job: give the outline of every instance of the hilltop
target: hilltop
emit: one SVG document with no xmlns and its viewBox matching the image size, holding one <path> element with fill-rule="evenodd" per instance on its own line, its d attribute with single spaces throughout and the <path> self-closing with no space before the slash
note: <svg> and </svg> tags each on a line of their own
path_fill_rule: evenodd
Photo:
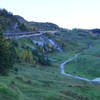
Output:
<svg viewBox="0 0 100 100">
<path fill-rule="evenodd" d="M 55 24 L 47 22 L 46 23 L 36 22 L 29 22 L 22 17 L 18 15 L 13 15 L 13 13 L 9 12 L 8 11 L 4 9 L 0 9 L 0 23 L 2 26 L 3 32 L 5 32 L 9 33 L 10 31 L 10 33 L 17 32 L 24 32 L 28 31 L 43 30 L 54 30 L 59 29 L 59 26 Z"/>
</svg>

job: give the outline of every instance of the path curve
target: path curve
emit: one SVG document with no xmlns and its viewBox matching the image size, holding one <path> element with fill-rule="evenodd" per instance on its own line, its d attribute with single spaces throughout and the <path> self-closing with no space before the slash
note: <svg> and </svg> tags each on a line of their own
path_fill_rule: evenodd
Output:
<svg viewBox="0 0 100 100">
<path fill-rule="evenodd" d="M 45 34 L 47 32 L 51 32 L 49 33 L 54 34 L 58 31 L 34 31 L 32 32 L 25 32 L 13 33 L 12 34 L 8 33 L 3 33 L 6 37 L 11 38 L 15 38 L 16 39 L 24 37 L 28 37 L 39 36 Z"/>
<path fill-rule="evenodd" d="M 100 83 L 100 78 L 97 78 L 93 80 L 89 80 L 89 79 L 77 76 L 69 74 L 64 72 L 64 65 L 70 62 L 78 57 L 80 53 L 75 54 L 73 57 L 72 57 L 63 62 L 60 66 L 61 68 L 61 74 L 62 74 L 66 76 L 74 78 L 79 79 L 90 82 L 93 82 Z M 97 81 L 97 79 L 98 79 L 98 80 Z"/>
</svg>

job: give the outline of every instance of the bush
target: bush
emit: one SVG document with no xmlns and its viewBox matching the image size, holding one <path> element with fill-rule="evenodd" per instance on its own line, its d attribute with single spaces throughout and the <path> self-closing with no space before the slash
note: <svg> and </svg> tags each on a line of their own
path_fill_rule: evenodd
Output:
<svg viewBox="0 0 100 100">
<path fill-rule="evenodd" d="M 33 50 L 32 53 L 34 56 L 34 58 L 36 62 L 41 64 L 44 65 L 50 65 L 50 60 L 49 60 L 47 55 L 43 53 L 44 52 L 40 50 L 39 46 L 37 46 L 36 50 Z"/>
<path fill-rule="evenodd" d="M 25 24 L 21 23 L 18 21 L 18 26 L 20 30 L 24 32 L 24 31 L 28 31 L 27 26 L 26 28 Z"/>
</svg>

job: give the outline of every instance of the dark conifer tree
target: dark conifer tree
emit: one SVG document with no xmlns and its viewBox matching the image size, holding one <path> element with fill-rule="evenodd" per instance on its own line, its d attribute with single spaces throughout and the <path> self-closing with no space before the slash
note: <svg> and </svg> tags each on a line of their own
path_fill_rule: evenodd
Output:
<svg viewBox="0 0 100 100">
<path fill-rule="evenodd" d="M 1 26 L 0 27 L 0 74 L 4 74 L 3 75 L 8 73 L 9 71 L 12 67 L 14 63 L 15 59 L 14 55 L 15 57 L 15 51 L 13 47 L 11 47 L 10 41 L 5 39 L 4 35 L 3 37 Z"/>
</svg>

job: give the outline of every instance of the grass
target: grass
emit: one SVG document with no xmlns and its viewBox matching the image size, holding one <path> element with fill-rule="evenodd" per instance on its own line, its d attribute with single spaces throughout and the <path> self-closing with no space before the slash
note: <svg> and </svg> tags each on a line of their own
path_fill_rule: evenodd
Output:
<svg viewBox="0 0 100 100">
<path fill-rule="evenodd" d="M 65 52 L 61 53 L 57 52 L 54 52 L 54 54 L 52 53 L 49 54 L 49 57 L 57 61 L 55 62 L 59 64 L 60 64 L 65 60 L 73 56 L 75 54 L 73 53 Z"/>
<path fill-rule="evenodd" d="M 100 97 L 99 92 L 100 94 L 100 85 L 86 82 L 84 81 L 73 79 L 69 77 L 63 76 L 60 72 L 60 67 L 58 63 L 58 65 L 54 63 L 53 62 L 52 66 L 42 66 L 38 65 L 38 68 L 32 67 L 30 65 L 22 66 L 21 64 L 20 68 L 22 70 L 17 73 L 18 74 L 10 73 L 9 76 L 0 76 L 0 83 L 4 85 L 7 87 L 2 89 L 4 90 L 0 92 L 0 99 L 3 100 L 80 100 L 80 98 L 83 100 L 98 100 Z M 5 93 L 4 91 L 7 91 L 6 94 L 9 98 L 4 97 Z M 1 84 L 0 87 L 2 86 Z M 1 87 L 0 89 L 1 90 Z"/>
<path fill-rule="evenodd" d="M 18 100 L 19 99 L 19 95 L 17 93 L 7 86 L 3 84 L 0 84 L 0 99 L 3 100 L 8 100 L 6 99 L 11 100 Z M 21 99 L 20 98 L 20 100 L 21 100 Z"/>
<path fill-rule="evenodd" d="M 38 65 L 33 65 L 25 62 L 18 64 L 17 62 L 14 67 L 16 67 L 18 68 L 18 72 L 13 71 L 8 74 L 10 75 L 6 76 L 0 76 L 0 100 L 99 100 L 100 96 L 100 84 L 88 82 L 69 77 L 65 76 L 60 73 L 60 64 L 66 60 L 67 59 L 71 57 L 77 52 L 85 48 L 87 48 L 87 44 L 89 43 L 93 43 L 93 48 L 88 49 L 83 52 L 76 60 L 74 60 L 66 65 L 65 64 L 65 69 L 67 73 L 80 75 L 81 76 L 86 77 L 90 79 L 97 77 L 96 75 L 100 76 L 99 75 L 100 71 L 99 70 L 99 64 L 100 58 L 96 56 L 93 55 L 97 53 L 99 54 L 99 40 L 94 40 L 88 35 L 84 36 L 86 37 L 84 39 L 82 35 L 80 37 L 78 34 L 74 35 L 72 33 L 68 33 L 67 35 L 70 39 L 71 40 L 65 39 L 63 38 L 65 37 L 54 36 L 56 35 L 49 36 L 53 39 L 54 39 L 60 46 L 63 42 L 65 45 L 63 53 L 57 52 L 57 51 L 49 53 L 49 57 L 57 61 L 51 63 L 51 65 L 49 66 L 37 64 Z M 25 49 L 21 47 L 27 43 L 31 45 L 33 45 L 31 41 L 33 40 L 31 39 L 36 39 L 37 41 L 38 37 L 36 38 L 23 38 L 16 40 L 18 44 L 18 48 L 20 48 L 18 52 L 19 53 L 21 49 Z M 66 33 L 61 33 L 64 35 L 66 35 Z M 73 41 L 76 39 L 78 41 Z M 88 74 L 84 74 L 87 73 L 88 71 Z M 98 64 L 98 66 L 95 65 Z"/>
<path fill-rule="evenodd" d="M 6 90 L 7 92 L 8 90 L 7 97 L 8 97 L 7 99 L 4 95 L 6 94 L 2 91 L 5 91 L 5 90 L 1 91 L 0 94 L 1 97 L 0 98 L 1 100 L 5 99 L 3 100 L 98 100 L 100 97 L 100 85 L 95 83 L 90 83 L 80 80 L 79 80 L 65 76 L 60 73 L 60 64 L 65 60 L 73 56 L 73 54 L 71 53 L 63 53 L 55 52 L 53 55 L 52 52 L 49 56 L 56 60 L 56 62 L 52 62 L 51 66 L 42 66 L 38 64 L 39 65 L 34 66 L 30 64 L 25 63 L 18 65 L 20 64 L 16 64 L 15 67 L 18 67 L 19 71 L 17 72 L 10 73 L 9 76 L 0 76 L 0 83 L 5 86 L 6 86 Z M 82 58 L 80 56 L 79 58 L 84 59 L 82 54 Z M 76 61 L 74 61 L 70 63 L 74 64 L 72 63 Z M 71 70 L 70 68 L 69 73 Z M 80 63 L 82 63 L 81 60 Z M 69 62 L 68 66 L 70 64 Z M 84 57 L 85 59 L 85 54 Z M 71 65 L 70 66 L 71 68 Z"/>
<path fill-rule="evenodd" d="M 65 64 L 65 71 L 71 74 L 74 74 L 79 76 L 84 77 L 91 79 L 93 79 L 99 77 L 100 77 L 100 72 L 99 68 L 100 64 L 100 58 L 99 57 L 95 57 L 90 55 L 80 55 L 77 59 L 72 61 L 73 62 L 69 62 L 66 66 Z"/>
<path fill-rule="evenodd" d="M 95 42 L 94 40 L 92 44 L 93 46 L 92 47 L 85 50 L 83 51 L 81 55 L 79 55 L 77 59 L 72 61 L 65 66 L 66 73 L 67 72 L 71 74 L 80 75 L 78 76 L 85 77 L 91 79 L 93 79 L 99 77 L 100 77 L 100 68 L 99 70 L 100 62 L 100 52 L 99 54 L 100 47 L 99 49 L 100 40 L 95 40 Z"/>
<path fill-rule="evenodd" d="M 72 61 L 65 65 L 65 70 L 68 74 L 69 73 L 73 75 L 76 75 L 90 79 L 94 79 L 95 78 L 100 77 L 100 68 L 99 70 L 100 62 L 100 52 L 99 54 L 100 48 L 100 40 L 98 39 L 94 39 L 93 36 L 92 38 L 90 34 L 85 34 L 84 32 L 84 34 L 88 36 L 86 36 L 82 38 L 82 36 L 78 35 L 78 34 L 77 32 L 75 36 L 75 37 L 71 34 L 75 34 L 73 33 L 66 34 L 71 37 L 69 38 L 72 38 L 77 39 L 75 40 L 82 44 L 85 44 L 87 46 L 83 51 L 81 48 L 82 53 L 79 55 L 77 59 Z M 89 48 L 88 46 L 90 43 L 91 47 Z M 82 33 L 79 33 L 79 34 L 83 34 Z"/>
</svg>

